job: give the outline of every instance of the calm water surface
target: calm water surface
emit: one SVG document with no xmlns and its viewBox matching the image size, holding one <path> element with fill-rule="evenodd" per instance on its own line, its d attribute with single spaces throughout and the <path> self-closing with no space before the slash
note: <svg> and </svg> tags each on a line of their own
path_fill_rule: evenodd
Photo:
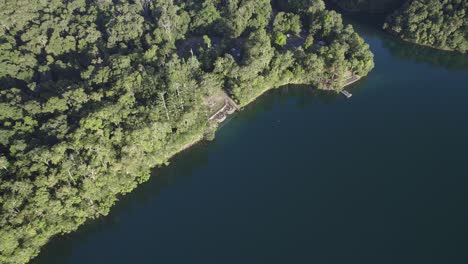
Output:
<svg viewBox="0 0 468 264">
<path fill-rule="evenodd" d="M 81 227 L 79 231 L 50 243 L 33 263 L 40 264 L 125 263 L 202 264 L 276 263 L 363 264 L 468 263 L 468 56 L 435 51 L 400 42 L 356 21 L 351 21 L 370 44 L 375 55 L 376 67 L 369 76 L 352 87 L 353 96 L 349 101 L 341 96 L 321 94 L 309 89 L 293 87 L 272 91 L 238 114 L 219 131 L 214 142 L 198 145 L 175 158 L 170 166 L 156 172 L 154 177 L 118 203 L 109 216 Z"/>
</svg>

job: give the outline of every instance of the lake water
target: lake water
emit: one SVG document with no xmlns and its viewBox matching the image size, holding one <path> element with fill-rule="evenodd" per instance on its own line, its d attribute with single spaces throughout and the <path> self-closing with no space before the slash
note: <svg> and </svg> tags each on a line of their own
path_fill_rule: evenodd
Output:
<svg viewBox="0 0 468 264">
<path fill-rule="evenodd" d="M 372 27 L 356 21 L 351 21 L 370 44 L 375 56 L 376 67 L 370 75 L 350 88 L 354 96 L 348 100 L 341 95 L 320 94 L 309 88 L 291 87 L 269 92 L 237 115 L 220 129 L 214 142 L 200 144 L 174 158 L 170 166 L 157 171 L 152 179 L 121 200 L 107 217 L 87 224 L 74 233 L 50 242 L 33 264 L 140 263 L 186 264 L 190 263 L 217 264 L 281 263 L 360 264 L 468 263 L 468 57 L 460 54 L 441 52 L 400 42 Z"/>
</svg>

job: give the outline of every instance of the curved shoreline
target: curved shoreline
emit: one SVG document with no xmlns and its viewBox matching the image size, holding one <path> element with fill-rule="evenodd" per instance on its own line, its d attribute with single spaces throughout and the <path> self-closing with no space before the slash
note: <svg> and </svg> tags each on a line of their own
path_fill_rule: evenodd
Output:
<svg viewBox="0 0 468 264">
<path fill-rule="evenodd" d="M 344 25 L 338 13 L 326 10 L 324 4 L 300 3 L 279 7 L 292 13 L 272 12 L 274 3 L 268 0 L 256 1 L 248 0 L 246 21 L 242 21 L 243 11 L 214 7 L 215 13 L 230 14 L 228 21 L 221 21 L 222 30 L 211 36 L 210 28 L 219 26 L 216 20 L 190 30 L 182 23 L 170 31 L 157 22 L 165 13 L 155 15 L 158 19 L 146 22 L 138 7 L 128 9 L 123 2 L 98 12 L 92 5 L 84 5 L 94 34 L 112 37 L 93 40 L 78 50 L 55 50 L 57 45 L 38 54 L 28 47 L 32 58 L 41 58 L 24 69 L 34 77 L 25 76 L 22 71 L 14 72 L 14 77 L 26 81 L 17 87 L 16 80 L 4 83 L 11 91 L 6 90 L 3 99 L 8 113 L 2 117 L 8 126 L 0 140 L 7 153 L 0 155 L 0 168 L 3 164 L 1 187 L 5 198 L 0 235 L 5 241 L 0 242 L 0 262 L 13 264 L 26 263 L 39 254 L 42 247 L 55 237 L 73 232 L 89 221 L 107 215 L 122 197 L 150 179 L 153 171 L 169 163 L 172 157 L 203 140 L 212 138 L 219 125 L 233 109 L 226 106 L 211 123 L 208 116 L 222 107 L 219 100 L 212 104 L 204 98 L 213 98 L 216 92 L 228 90 L 242 106 L 246 106 L 268 91 L 288 84 L 308 84 L 321 89 L 340 90 L 349 69 L 364 76 L 374 67 L 373 56 L 368 44 L 352 27 Z M 115 17 L 115 10 L 121 8 L 126 17 L 139 18 L 132 27 L 138 32 L 128 38 L 119 39 L 128 27 L 116 27 L 121 21 Z M 187 25 L 200 19 L 196 11 L 203 8 L 202 1 L 193 6 L 177 5 Z M 71 26 L 79 28 L 83 20 L 80 12 L 70 13 Z M 62 8 L 77 8 L 73 0 L 52 12 L 51 19 L 61 17 Z M 12 31 L 12 40 L 19 39 L 24 32 L 36 36 L 38 30 Z M 276 42 L 277 35 L 291 39 L 286 46 Z M 44 75 L 40 63 L 47 54 L 48 70 Z M 85 60 L 56 61 L 64 55 L 70 58 L 80 58 L 84 53 Z M 71 43 L 82 38 L 74 33 L 66 39 Z M 185 39 L 187 54 L 178 55 Z M 310 14 L 322 18 L 312 21 L 306 19 Z M 18 196 L 17 185 L 27 190 Z M 301 31 L 301 38 L 292 35 L 297 29 Z M 17 43 L 8 48 L 22 47 L 25 43 Z M 123 31 L 115 30 L 115 36 L 109 33 L 115 27 Z M 50 87 L 60 88 L 48 94 Z M 37 26 L 48 20 L 38 19 Z M 21 125 L 15 125 L 16 120 L 21 120 Z M 325 23 L 325 19 L 336 23 Z"/>
<path fill-rule="evenodd" d="M 394 31 L 386 28 L 386 21 L 384 25 L 382 28 L 384 31 L 397 39 L 402 41 L 416 45 L 425 47 L 441 51 L 450 52 L 457 52 L 461 54 L 466 54 L 466 50 L 464 51 L 453 49 L 435 46 L 430 44 L 420 43 L 410 39 L 406 38 L 400 37 L 397 32 Z"/>
</svg>

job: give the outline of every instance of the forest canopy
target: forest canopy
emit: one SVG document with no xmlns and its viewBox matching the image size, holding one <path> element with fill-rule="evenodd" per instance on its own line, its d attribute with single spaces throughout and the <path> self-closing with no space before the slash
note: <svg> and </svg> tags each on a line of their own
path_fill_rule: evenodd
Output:
<svg viewBox="0 0 468 264">
<path fill-rule="evenodd" d="M 340 14 L 326 10 L 322 0 L 283 1 L 255 0 L 135 0 L 131 1 L 115 0 L 52 0 L 48 1 L 4 0 L 0 5 L 0 263 L 11 264 L 27 263 L 55 235 L 71 232 L 87 220 L 107 214 L 120 195 L 127 193 L 150 177 L 151 168 L 166 164 L 171 156 L 212 132 L 217 127 L 208 121 L 206 99 L 221 90 L 227 91 L 241 106 L 249 102 L 266 90 L 288 84 L 306 84 L 322 89 L 341 89 L 348 71 L 363 76 L 373 68 L 373 56 L 364 40 L 349 26 L 344 26 Z"/>
<path fill-rule="evenodd" d="M 467 17 L 468 7 L 468 1 L 464 0 L 331 0 L 341 8 L 348 11 L 363 12 L 391 12 L 384 24 L 384 29 L 404 40 L 418 44 L 444 50 L 453 50 L 465 53 L 468 48 L 468 21 Z"/>
<path fill-rule="evenodd" d="M 406 3 L 403 7 L 387 18 L 384 28 L 403 39 L 409 41 L 424 45 L 446 50 L 454 50 L 464 52 L 468 49 L 468 21 L 467 17 L 468 7 L 468 1 L 464 0 L 414 0 Z"/>
</svg>

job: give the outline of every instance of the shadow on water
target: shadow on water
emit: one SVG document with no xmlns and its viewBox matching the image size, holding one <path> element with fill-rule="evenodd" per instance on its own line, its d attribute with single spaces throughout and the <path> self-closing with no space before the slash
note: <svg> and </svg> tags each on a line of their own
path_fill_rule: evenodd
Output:
<svg viewBox="0 0 468 264">
<path fill-rule="evenodd" d="M 380 39 L 382 43 L 382 47 L 386 49 L 395 57 L 400 59 L 412 61 L 418 63 L 422 63 L 434 66 L 441 67 L 453 70 L 468 70 L 468 54 L 462 54 L 458 52 L 454 52 L 439 50 L 401 40 L 385 31 L 381 28 L 385 19 L 385 15 L 383 14 L 342 13 L 344 22 L 347 24 L 351 24 L 357 30 L 359 34 L 368 38 L 372 38 L 376 37 Z"/>
<path fill-rule="evenodd" d="M 177 185 L 183 184 L 191 180 L 191 175 L 209 162 L 210 153 L 216 148 L 216 138 L 214 142 L 201 142 L 197 144 L 189 149 L 182 152 L 172 158 L 169 166 L 154 169 L 151 177 L 149 181 L 138 186 L 136 190 L 122 197 L 111 210 L 110 214 L 101 218 L 89 221 L 78 229 L 79 230 L 70 234 L 56 237 L 43 248 L 40 255 L 31 262 L 31 264 L 40 264 L 69 263 L 71 257 L 75 248 L 85 244 L 96 234 L 107 230 L 118 229 L 122 218 L 130 212 L 153 202 L 161 193 Z M 317 101 L 321 103 L 328 104 L 332 103 L 338 99 L 339 95 L 334 93 L 319 91 L 308 86 L 304 85 L 288 85 L 269 91 L 254 102 L 246 107 L 241 113 L 236 114 L 233 118 L 239 118 L 243 121 L 249 121 L 256 118 L 263 113 L 270 111 L 279 104 L 294 102 L 301 109 Z"/>
<path fill-rule="evenodd" d="M 369 14 L 369 13 L 377 15 L 386 15 L 390 14 L 400 7 L 404 4 L 406 0 L 378 0 L 373 1 L 368 1 L 367 5 L 361 5 L 360 8 L 364 11 L 363 15 Z M 341 8 L 334 2 L 331 0 L 325 0 L 326 6 L 329 10 L 330 9 L 334 10 L 338 12 L 348 12 Z M 355 14 L 360 12 L 354 12 Z"/>
<path fill-rule="evenodd" d="M 194 171 L 203 166 L 208 162 L 209 152 L 208 145 L 211 142 L 202 142 L 197 144 L 188 150 L 182 152 L 172 158 L 170 166 L 154 169 L 151 177 L 149 181 L 138 186 L 136 190 L 122 197 L 111 210 L 109 215 L 93 220 L 89 221 L 80 227 L 78 231 L 71 234 L 56 237 L 43 248 L 40 255 L 31 262 L 31 264 L 39 264 L 68 263 L 70 257 L 74 248 L 86 243 L 88 239 L 92 238 L 94 234 L 106 230 L 116 228 L 119 224 L 121 218 L 129 212 L 149 203 L 160 195 L 164 190 L 169 189 L 177 183 L 179 184 L 190 180 L 190 177 Z"/>
<path fill-rule="evenodd" d="M 390 53 L 394 56 L 401 59 L 408 59 L 418 63 L 423 63 L 432 65 L 436 66 L 440 66 L 448 69 L 457 70 L 461 70 L 468 71 L 468 55 L 455 52 L 451 52 L 438 50 L 405 42 L 401 43 L 403 41 L 397 41 L 386 36 L 383 40 L 383 47 L 389 50 Z"/>
<path fill-rule="evenodd" d="M 252 103 L 245 107 L 245 112 L 241 115 L 248 118 L 257 116 L 260 113 L 270 111 L 275 105 L 288 102 L 292 100 L 297 103 L 300 108 L 303 108 L 316 101 L 325 104 L 330 104 L 337 100 L 338 94 L 326 91 L 321 91 L 307 85 L 285 85 L 268 91 L 263 95 L 258 98 Z"/>
<path fill-rule="evenodd" d="M 210 157 L 221 144 L 215 140 L 214 142 L 200 143 L 172 158 L 170 166 L 154 170 L 153 175 L 149 181 L 141 185 L 133 192 L 121 198 L 113 208 L 108 216 L 92 221 L 80 227 L 78 232 L 56 238 L 43 248 L 41 255 L 31 262 L 37 264 L 69 263 L 80 247 L 84 247 L 97 234 L 118 229 L 123 218 L 130 213 L 155 202 L 161 193 L 184 183 L 191 181 L 191 176 L 198 172 L 209 163 Z M 387 34 L 377 26 L 371 22 L 378 18 L 353 17 L 345 15 L 345 22 L 352 23 L 359 33 L 370 39 L 375 42 L 374 38 L 383 43 L 382 47 L 401 59 L 445 67 L 451 69 L 468 69 L 468 56 L 453 53 L 441 52 L 401 41 Z M 343 100 L 342 95 L 326 92 L 321 92 L 307 86 L 290 85 L 269 91 L 239 113 L 234 116 L 234 124 L 229 124 L 230 133 L 235 134 L 235 130 L 240 122 L 250 121 L 257 118 L 264 113 L 274 110 L 279 105 L 294 104 L 300 109 L 306 108 L 314 103 L 323 104 L 333 104 L 338 100 Z M 361 93 L 365 87 L 369 87 L 368 82 L 378 81 L 374 78 L 366 78 L 348 88 L 356 95 Z"/>
</svg>

